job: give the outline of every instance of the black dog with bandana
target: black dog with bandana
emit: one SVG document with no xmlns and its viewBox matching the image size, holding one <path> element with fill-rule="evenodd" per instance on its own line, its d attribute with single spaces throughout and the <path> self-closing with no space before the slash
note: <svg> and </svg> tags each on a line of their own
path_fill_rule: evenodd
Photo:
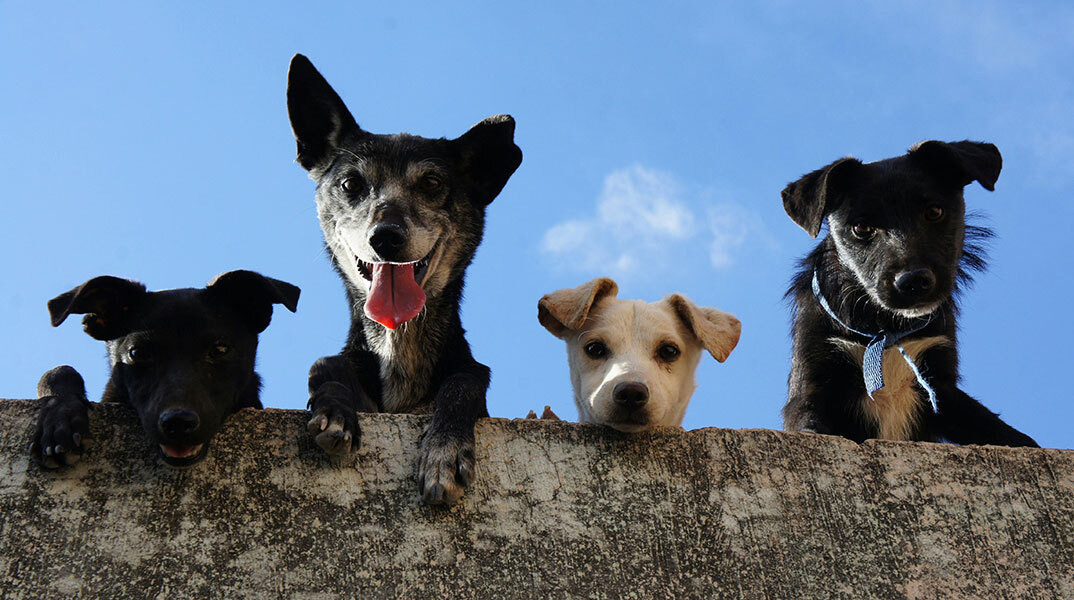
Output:
<svg viewBox="0 0 1074 600">
<path fill-rule="evenodd" d="M 839 435 L 859 441 L 871 438 L 1021 446 L 1038 445 L 960 389 L 956 341 L 957 297 L 961 286 L 969 282 L 969 272 L 984 269 L 982 250 L 976 242 L 990 235 L 987 230 L 965 225 L 964 186 L 976 180 L 991 192 L 1002 168 L 1002 157 L 994 144 L 928 141 L 917 144 L 905 155 L 865 164 L 854 158 L 840 159 L 791 183 L 781 193 L 787 214 L 814 238 L 827 218 L 828 234 L 803 261 L 787 295 L 795 301 L 794 346 L 788 401 L 783 411 L 785 429 Z"/>
</svg>

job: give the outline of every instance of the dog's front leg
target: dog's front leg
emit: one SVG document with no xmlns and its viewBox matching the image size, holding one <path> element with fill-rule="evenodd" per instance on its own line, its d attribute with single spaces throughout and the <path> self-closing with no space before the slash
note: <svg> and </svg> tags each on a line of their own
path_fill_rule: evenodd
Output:
<svg viewBox="0 0 1074 600">
<path fill-rule="evenodd" d="M 314 437 L 317 444 L 328 454 L 337 455 L 346 454 L 360 447 L 361 432 L 357 420 L 357 412 L 376 412 L 377 408 L 370 400 L 361 385 L 351 362 L 344 354 L 319 358 L 311 367 L 308 382 L 310 397 L 307 409 L 313 414 L 307 424 L 307 432 Z"/>
<path fill-rule="evenodd" d="M 948 441 L 963 445 L 968 444 L 1040 447 L 1033 439 L 1007 424 L 998 416 L 958 387 L 958 357 L 955 347 L 946 345 L 932 348 L 923 355 L 923 368 L 937 396 L 936 433 Z"/>
<path fill-rule="evenodd" d="M 936 388 L 939 411 L 937 417 L 940 424 L 940 433 L 946 440 L 960 444 L 996 445 L 1022 447 L 1039 447 L 1035 440 L 1006 423 L 997 415 L 960 389 L 953 385 Z"/>
<path fill-rule="evenodd" d="M 860 442 L 878 435 L 875 426 L 870 428 L 861 418 L 860 404 L 865 393 L 860 366 L 845 354 L 833 348 L 829 340 L 831 333 L 825 330 L 803 330 L 796 333 L 796 344 L 788 386 L 788 401 L 783 410 L 784 430 L 841 436 Z"/>
<path fill-rule="evenodd" d="M 41 403 L 37 422 L 30 446 L 31 457 L 43 468 L 54 469 L 73 464 L 80 460 L 91 439 L 89 428 L 88 412 L 90 404 L 86 396 L 84 381 L 74 368 L 65 365 L 51 369 L 42 376 L 37 387 L 38 396 Z"/>
<path fill-rule="evenodd" d="M 426 504 L 452 504 L 458 501 L 473 478 L 475 466 L 474 445 L 474 427 L 477 419 L 487 415 L 486 396 L 489 380 L 489 369 L 475 362 L 475 373 L 455 373 L 443 382 L 436 394 L 434 416 L 422 436 L 419 469 L 419 489 Z"/>
</svg>

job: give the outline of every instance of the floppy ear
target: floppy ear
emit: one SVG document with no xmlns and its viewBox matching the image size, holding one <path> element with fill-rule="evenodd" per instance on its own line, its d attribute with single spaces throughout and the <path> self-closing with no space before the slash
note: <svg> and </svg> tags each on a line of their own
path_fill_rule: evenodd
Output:
<svg viewBox="0 0 1074 600">
<path fill-rule="evenodd" d="M 609 278 L 598 278 L 577 287 L 559 290 L 546 295 L 538 301 L 538 320 L 547 330 L 557 337 L 563 339 L 579 329 L 586 320 L 593 305 L 607 296 L 615 297 L 618 291 L 617 284 Z"/>
<path fill-rule="evenodd" d="M 813 238 L 817 237 L 825 216 L 836 207 L 833 197 L 839 184 L 857 168 L 861 166 L 861 162 L 855 158 L 847 157 L 836 161 L 827 166 L 812 172 L 789 184 L 782 190 L 781 194 L 785 210 L 792 220 L 801 227 Z"/>
<path fill-rule="evenodd" d="M 52 325 L 57 327 L 71 314 L 84 314 L 83 327 L 86 333 L 96 339 L 104 341 L 116 339 L 125 335 L 131 331 L 135 314 L 147 295 L 145 286 L 138 282 L 110 276 L 101 276 L 92 279 L 73 289 L 52 299 L 47 303 Z"/>
<path fill-rule="evenodd" d="M 976 180 L 988 191 L 993 191 L 1002 167 L 1002 157 L 997 147 L 989 143 L 965 141 L 948 143 L 931 140 L 918 143 L 909 150 L 908 155 L 922 166 L 962 187 Z"/>
<path fill-rule="evenodd" d="M 236 270 L 219 275 L 207 287 L 207 291 L 220 301 L 232 305 L 245 320 L 247 324 L 254 333 L 259 333 L 267 327 L 271 319 L 274 304 L 282 304 L 292 312 L 296 311 L 300 292 L 299 288 L 291 284 L 261 275 L 255 272 L 243 270 Z"/>
<path fill-rule="evenodd" d="M 735 316 L 714 308 L 704 307 L 698 307 L 687 298 L 678 294 L 670 294 L 666 299 L 686 326 L 696 335 L 705 349 L 719 362 L 723 362 L 737 345 L 741 332 L 741 323 Z"/>
<path fill-rule="evenodd" d="M 492 202 L 521 163 L 523 154 L 513 140 L 515 121 L 510 115 L 496 115 L 484 119 L 453 142 L 460 146 L 465 166 L 476 185 L 479 197 L 475 199 L 485 206 Z"/>
<path fill-rule="evenodd" d="M 297 160 L 307 171 L 314 171 L 323 166 L 344 135 L 350 132 L 361 132 L 360 128 L 339 96 L 305 56 L 297 53 L 291 60 L 288 76 L 287 93 L 287 104 L 290 121 L 297 144 Z"/>
</svg>

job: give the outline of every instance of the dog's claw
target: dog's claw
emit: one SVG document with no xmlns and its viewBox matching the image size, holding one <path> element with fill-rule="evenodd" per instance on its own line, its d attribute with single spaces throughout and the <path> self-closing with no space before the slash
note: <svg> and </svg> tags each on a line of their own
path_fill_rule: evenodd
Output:
<svg viewBox="0 0 1074 600">
<path fill-rule="evenodd" d="M 309 421 L 307 429 L 314 437 L 317 444 L 327 453 L 333 455 L 342 455 L 357 449 L 359 444 L 355 442 L 361 438 L 346 427 L 346 418 L 341 415 L 336 415 L 330 418 L 325 414 L 319 414 Z M 357 431 L 356 421 L 354 427 Z"/>
<path fill-rule="evenodd" d="M 422 449 L 419 470 L 419 480 L 423 501 L 428 504 L 449 505 L 458 502 L 464 494 L 465 488 L 474 479 L 474 444 L 472 440 L 462 440 L 426 434 L 422 441 Z"/>
<path fill-rule="evenodd" d="M 328 419 L 327 415 L 319 414 L 310 419 L 307 425 L 307 432 L 312 435 L 316 435 L 322 431 L 324 431 L 328 424 Z"/>
<path fill-rule="evenodd" d="M 307 425 L 307 432 L 314 437 L 315 441 L 328 455 L 343 455 L 359 449 L 361 437 L 356 414 L 348 404 L 350 392 L 347 388 L 335 382 L 329 382 L 322 385 L 311 397 L 310 404 L 313 414 Z"/>
<path fill-rule="evenodd" d="M 44 469 L 56 469 L 76 463 L 80 460 L 84 451 L 82 444 L 89 441 L 88 404 L 83 397 L 68 395 L 43 395 L 35 429 L 29 450 L 32 458 Z M 50 377 L 46 383 L 54 384 L 57 376 L 54 369 L 45 375 Z"/>
<path fill-rule="evenodd" d="M 471 467 L 464 462 L 458 465 L 457 478 L 463 487 L 467 487 L 471 481 L 473 473 Z"/>
<path fill-rule="evenodd" d="M 344 432 L 328 430 L 315 437 L 316 442 L 327 454 L 334 455 L 343 455 L 352 451 L 353 447 L 353 436 L 348 432 Z"/>
<path fill-rule="evenodd" d="M 426 489 L 423 498 L 424 501 L 429 504 L 440 504 L 444 502 L 445 489 L 439 484 L 433 484 Z"/>
</svg>

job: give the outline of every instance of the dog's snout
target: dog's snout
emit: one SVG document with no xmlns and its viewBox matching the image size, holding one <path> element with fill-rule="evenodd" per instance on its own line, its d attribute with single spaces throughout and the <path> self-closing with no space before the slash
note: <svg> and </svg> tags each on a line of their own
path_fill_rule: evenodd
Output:
<svg viewBox="0 0 1074 600">
<path fill-rule="evenodd" d="M 620 382 L 613 389 L 613 399 L 619 405 L 625 408 L 636 408 L 642 406 L 647 402 L 649 395 L 649 389 L 645 384 L 638 382 Z"/>
<path fill-rule="evenodd" d="M 158 424 L 161 432 L 167 435 L 175 435 L 188 434 L 197 430 L 200 425 L 200 419 L 198 414 L 192 410 L 184 409 L 168 409 L 161 413 Z"/>
<path fill-rule="evenodd" d="M 910 298 L 915 298 L 922 297 L 930 293 L 935 286 L 936 282 L 935 274 L 930 269 L 915 269 L 900 273 L 896 278 L 895 285 L 900 294 Z"/>
<path fill-rule="evenodd" d="M 395 222 L 380 222 L 372 230 L 369 240 L 370 245 L 375 252 L 381 257 L 390 260 L 397 258 L 398 254 L 406 246 L 406 232 L 405 228 L 401 223 Z"/>
</svg>

